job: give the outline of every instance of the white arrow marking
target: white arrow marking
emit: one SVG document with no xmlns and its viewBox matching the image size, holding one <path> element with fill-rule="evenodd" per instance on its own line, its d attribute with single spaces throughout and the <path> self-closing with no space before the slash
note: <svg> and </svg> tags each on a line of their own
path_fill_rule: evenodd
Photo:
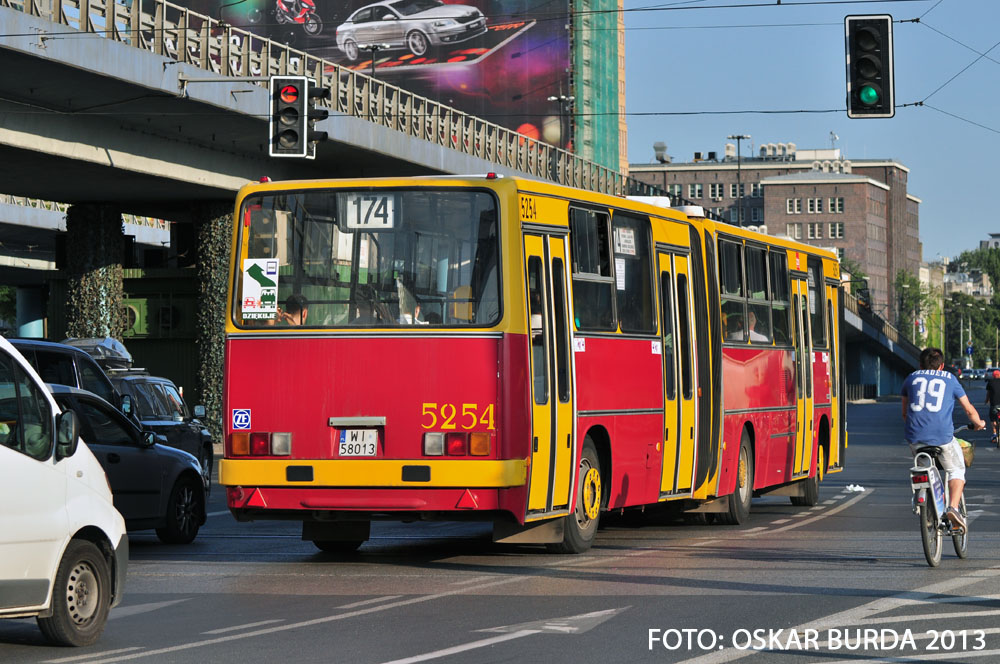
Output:
<svg viewBox="0 0 1000 664">
<path fill-rule="evenodd" d="M 383 664 L 412 664 L 440 658 L 540 633 L 579 634 L 587 631 L 630 607 L 622 607 L 566 617 L 556 618 L 506 626 L 477 630 L 481 632 L 502 632 L 501 635 L 431 652 L 391 661 Z"/>
</svg>

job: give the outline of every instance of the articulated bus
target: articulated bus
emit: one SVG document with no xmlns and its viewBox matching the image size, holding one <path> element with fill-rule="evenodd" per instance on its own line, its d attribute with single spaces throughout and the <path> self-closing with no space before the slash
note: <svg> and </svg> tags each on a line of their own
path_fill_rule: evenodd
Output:
<svg viewBox="0 0 1000 664">
<path fill-rule="evenodd" d="M 746 520 L 754 494 L 787 495 L 797 505 L 814 505 L 823 474 L 842 470 L 847 443 L 840 335 L 842 317 L 837 256 L 827 251 L 652 204 L 533 180 L 487 176 L 268 182 L 245 185 L 236 202 L 225 352 L 225 456 L 219 467 L 230 510 L 238 520 L 301 520 L 304 538 L 325 551 L 350 552 L 370 537 L 371 520 L 480 520 L 492 522 L 495 541 L 548 545 L 555 552 L 581 552 L 592 544 L 601 512 L 658 504 L 737 525 Z"/>
</svg>

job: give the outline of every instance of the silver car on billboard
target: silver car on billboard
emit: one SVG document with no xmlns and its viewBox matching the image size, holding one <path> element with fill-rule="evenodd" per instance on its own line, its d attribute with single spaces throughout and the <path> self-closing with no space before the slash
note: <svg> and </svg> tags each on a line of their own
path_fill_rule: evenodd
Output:
<svg viewBox="0 0 1000 664">
<path fill-rule="evenodd" d="M 478 8 L 465 5 L 446 4 L 440 0 L 387 0 L 368 5 L 359 9 L 337 28 L 336 35 L 337 46 L 350 62 L 358 61 L 361 52 L 372 47 L 387 49 L 408 49 L 415 57 L 425 56 L 431 48 L 467 41 L 486 32 L 486 19 Z"/>
</svg>

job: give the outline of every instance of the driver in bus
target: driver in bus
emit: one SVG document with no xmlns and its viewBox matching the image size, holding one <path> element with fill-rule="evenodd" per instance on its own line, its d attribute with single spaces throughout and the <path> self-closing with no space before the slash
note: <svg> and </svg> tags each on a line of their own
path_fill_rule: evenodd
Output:
<svg viewBox="0 0 1000 664">
<path fill-rule="evenodd" d="M 965 464 L 961 447 L 954 435 L 952 416 L 955 399 L 961 404 L 969 420 L 971 430 L 981 430 L 986 426 L 969 400 L 958 379 L 944 368 L 943 353 L 939 348 L 928 347 L 920 353 L 920 368 L 906 378 L 901 389 L 905 439 L 914 454 L 923 446 L 941 447 L 940 463 L 946 472 L 950 495 L 950 504 L 945 515 L 954 527 L 966 528 L 965 519 L 958 509 L 965 483 Z"/>
</svg>

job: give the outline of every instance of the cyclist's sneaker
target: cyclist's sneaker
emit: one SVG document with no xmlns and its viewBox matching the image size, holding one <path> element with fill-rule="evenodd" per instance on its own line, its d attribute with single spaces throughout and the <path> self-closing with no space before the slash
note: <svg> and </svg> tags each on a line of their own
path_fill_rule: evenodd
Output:
<svg viewBox="0 0 1000 664">
<path fill-rule="evenodd" d="M 965 530 L 966 525 L 965 519 L 962 515 L 955 507 L 949 507 L 946 513 L 946 516 L 953 528 Z"/>
</svg>

